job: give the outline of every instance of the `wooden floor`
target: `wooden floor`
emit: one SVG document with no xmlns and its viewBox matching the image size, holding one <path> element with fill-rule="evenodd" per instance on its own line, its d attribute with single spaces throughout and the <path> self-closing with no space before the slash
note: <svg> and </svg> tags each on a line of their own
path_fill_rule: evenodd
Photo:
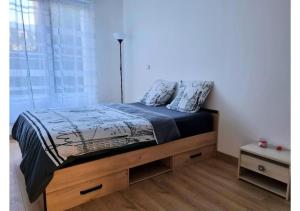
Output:
<svg viewBox="0 0 300 211">
<path fill-rule="evenodd" d="M 270 193 L 245 182 L 237 180 L 236 175 L 236 167 L 220 159 L 212 158 L 183 168 L 179 170 L 161 175 L 143 182 L 138 183 L 125 190 L 104 197 L 69 210 L 70 211 L 100 211 L 105 210 L 109 211 L 132 210 L 151 210 L 155 211 L 170 210 L 174 211 L 203 210 L 211 210 L 215 211 L 220 210 L 266 210 L 279 211 L 290 210 L 290 203 L 287 201 Z M 41 196 L 35 203 L 30 204 L 26 193 L 24 179 L 22 174 L 19 169 L 19 164 L 21 160 L 20 152 L 16 142 L 11 142 L 10 147 L 10 210 L 13 211 L 34 211 L 43 210 L 43 202 Z"/>
</svg>

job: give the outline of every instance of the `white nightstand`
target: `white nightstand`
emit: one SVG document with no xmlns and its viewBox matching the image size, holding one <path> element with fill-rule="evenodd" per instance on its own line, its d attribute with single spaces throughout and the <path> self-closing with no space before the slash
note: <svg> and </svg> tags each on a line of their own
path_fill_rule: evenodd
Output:
<svg viewBox="0 0 300 211">
<path fill-rule="evenodd" d="M 238 171 L 238 178 L 258 186 L 276 194 L 285 198 L 288 200 L 290 193 L 290 151 L 288 150 L 277 151 L 275 147 L 269 146 L 266 148 L 262 148 L 257 145 L 257 143 L 253 143 L 240 148 L 239 164 Z"/>
</svg>

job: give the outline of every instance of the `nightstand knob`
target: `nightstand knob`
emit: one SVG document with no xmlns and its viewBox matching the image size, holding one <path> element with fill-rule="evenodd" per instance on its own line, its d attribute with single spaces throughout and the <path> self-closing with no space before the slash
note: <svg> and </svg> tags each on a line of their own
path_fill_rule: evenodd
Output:
<svg viewBox="0 0 300 211">
<path fill-rule="evenodd" d="M 264 172 L 265 171 L 265 167 L 262 165 L 258 165 L 258 170 Z"/>
</svg>

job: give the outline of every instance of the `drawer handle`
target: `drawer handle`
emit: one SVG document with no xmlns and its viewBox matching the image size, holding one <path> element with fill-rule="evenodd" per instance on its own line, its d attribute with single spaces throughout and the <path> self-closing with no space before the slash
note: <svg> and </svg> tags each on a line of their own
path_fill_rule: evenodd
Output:
<svg viewBox="0 0 300 211">
<path fill-rule="evenodd" d="M 265 171 L 265 167 L 262 165 L 258 165 L 258 170 L 264 172 Z"/>
<path fill-rule="evenodd" d="M 91 192 L 98 190 L 102 188 L 102 184 L 101 184 L 99 185 L 98 185 L 94 187 L 84 190 L 80 191 L 80 195 L 84 195 Z"/>
<path fill-rule="evenodd" d="M 202 153 L 201 152 L 193 155 L 190 155 L 190 157 L 191 159 L 202 156 Z"/>
</svg>

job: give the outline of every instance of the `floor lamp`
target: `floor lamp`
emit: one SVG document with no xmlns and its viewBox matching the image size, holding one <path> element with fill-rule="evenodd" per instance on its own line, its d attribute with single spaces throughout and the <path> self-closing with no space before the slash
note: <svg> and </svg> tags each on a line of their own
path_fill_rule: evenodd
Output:
<svg viewBox="0 0 300 211">
<path fill-rule="evenodd" d="M 124 33 L 114 33 L 113 36 L 119 43 L 120 49 L 120 74 L 121 90 L 121 103 L 125 102 L 124 101 L 123 96 L 123 79 L 122 64 L 122 43 L 125 38 L 126 37 Z"/>
</svg>

